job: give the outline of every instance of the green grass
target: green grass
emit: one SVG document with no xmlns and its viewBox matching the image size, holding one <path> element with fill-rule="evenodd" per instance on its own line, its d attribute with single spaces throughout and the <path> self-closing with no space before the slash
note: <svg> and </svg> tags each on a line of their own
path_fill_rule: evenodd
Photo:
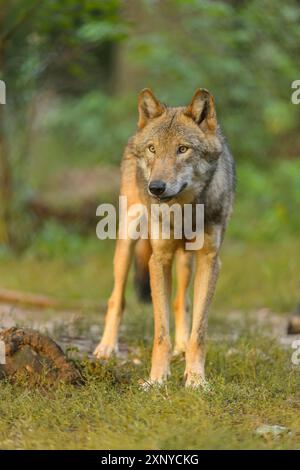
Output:
<svg viewBox="0 0 300 470">
<path fill-rule="evenodd" d="M 288 449 L 299 449 L 299 371 L 290 368 L 290 355 L 265 338 L 243 336 L 236 344 L 240 354 L 225 359 L 229 344 L 210 344 L 207 361 L 207 374 L 212 388 L 211 392 L 187 391 L 182 386 L 183 363 L 177 360 L 172 366 L 173 377 L 163 389 L 145 392 L 138 388 L 138 379 L 146 374 L 149 361 L 149 347 L 141 347 L 142 366 L 135 366 L 129 361 L 122 365 L 112 362 L 106 365 L 85 365 L 84 371 L 86 379 L 85 385 L 79 388 L 63 385 L 55 389 L 29 389 L 24 385 L 0 384 L 0 407 L 1 421 L 0 436 L 1 448 L 20 449 L 222 449 Z M 268 436 L 260 437 L 254 431 L 263 424 L 286 426 L 287 430 L 284 435 L 277 437 Z M 257 354 L 258 348 L 265 353 L 266 357 Z"/>
<path fill-rule="evenodd" d="M 242 329 L 230 320 L 227 314 L 237 309 L 245 313 L 258 307 L 269 307 L 277 312 L 290 311 L 299 299 L 297 277 L 299 262 L 298 240 L 289 239 L 279 242 L 248 244 L 228 239 L 224 246 L 221 276 L 210 317 L 210 334 L 238 332 L 239 339 L 234 343 L 229 339 L 209 341 L 207 364 L 207 375 L 212 387 L 211 393 L 185 391 L 183 387 L 183 361 L 177 360 L 172 364 L 172 377 L 166 387 L 159 391 L 143 392 L 138 388 L 138 379 L 148 377 L 153 329 L 151 307 L 138 304 L 135 299 L 131 281 L 128 287 L 128 303 L 120 340 L 136 351 L 142 363 L 136 366 L 130 359 L 136 353 L 131 353 L 127 361 L 113 361 L 109 364 L 93 366 L 87 362 L 83 364 L 86 383 L 80 388 L 64 385 L 52 390 L 31 389 L 25 385 L 0 384 L 0 448 L 48 449 L 107 449 L 130 448 L 160 449 L 233 448 L 238 449 L 259 448 L 264 449 L 299 448 L 300 417 L 299 410 L 299 367 L 291 367 L 292 349 L 284 350 L 268 338 L 268 331 L 261 329 L 250 335 L 249 328 Z M 7 254 L 0 263 L 0 276 L 6 287 L 46 293 L 65 300 L 88 299 L 103 305 L 112 286 L 112 267 L 113 243 L 86 239 L 80 250 L 74 242 L 74 252 L 65 250 L 64 257 L 29 252 L 19 259 Z M 255 434 L 255 429 L 264 424 L 286 426 L 287 433 L 277 438 L 270 436 L 261 437 Z M 80 333 L 85 338 L 90 334 L 88 326 L 103 321 L 103 317 L 94 310 L 83 312 L 85 325 Z M 228 356 L 226 351 L 233 347 L 236 353 Z M 56 313 L 44 312 L 45 320 Z"/>
<path fill-rule="evenodd" d="M 299 220 L 296 216 L 299 166 L 297 162 L 284 162 L 267 171 L 260 171 L 248 165 L 241 167 L 235 212 L 222 251 L 222 268 L 216 294 L 211 308 L 207 363 L 207 375 L 212 392 L 186 391 L 183 386 L 184 362 L 178 359 L 172 363 L 172 377 L 164 388 L 146 393 L 138 389 L 139 378 L 146 378 L 149 371 L 153 330 L 151 306 L 143 306 L 136 302 L 131 278 L 127 290 L 127 305 L 120 341 L 130 346 L 128 360 L 114 360 L 106 364 L 95 364 L 83 359 L 82 366 L 86 381 L 82 387 L 62 385 L 52 389 L 33 389 L 25 383 L 16 385 L 0 382 L 0 447 L 19 449 L 116 449 L 120 448 L 145 449 L 249 449 L 299 449 L 300 426 L 299 399 L 299 368 L 291 364 L 292 349 L 283 347 L 269 337 L 270 329 L 247 320 L 250 311 L 266 307 L 284 317 L 299 301 Z M 87 338 L 91 333 L 90 327 L 103 321 L 103 308 L 112 287 L 112 262 L 114 243 L 110 241 L 98 241 L 94 235 L 83 236 L 71 230 L 49 223 L 37 234 L 26 251 L 18 255 L 2 250 L 0 254 L 0 271 L 1 287 L 48 294 L 64 301 L 88 300 L 99 305 L 98 309 L 83 309 L 83 321 L 77 325 L 80 336 Z M 263 424 L 284 426 L 288 431 L 281 436 L 258 436 L 254 431 Z M 234 321 L 229 314 L 240 310 L 240 317 L 246 319 L 244 326 Z M 55 312 L 40 312 L 41 322 L 57 315 Z M 141 362 L 136 366 L 131 360 L 137 356 Z M 59 340 L 62 330 L 53 334 Z M 232 339 L 232 333 L 237 334 L 237 339 Z"/>
</svg>

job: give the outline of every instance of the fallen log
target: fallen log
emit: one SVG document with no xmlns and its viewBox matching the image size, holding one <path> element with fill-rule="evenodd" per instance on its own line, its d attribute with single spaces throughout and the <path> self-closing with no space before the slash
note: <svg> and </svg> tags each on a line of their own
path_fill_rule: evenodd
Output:
<svg viewBox="0 0 300 470">
<path fill-rule="evenodd" d="M 27 328 L 20 329 L 16 327 L 0 331 L 0 342 L 3 347 L 1 349 L 2 353 L 0 356 L 0 379 L 8 379 L 17 380 L 25 375 L 35 382 L 41 381 L 51 383 L 59 381 L 74 384 L 82 381 L 81 374 L 74 364 L 68 361 L 65 355 L 59 345 L 49 337 L 35 330 Z"/>
</svg>

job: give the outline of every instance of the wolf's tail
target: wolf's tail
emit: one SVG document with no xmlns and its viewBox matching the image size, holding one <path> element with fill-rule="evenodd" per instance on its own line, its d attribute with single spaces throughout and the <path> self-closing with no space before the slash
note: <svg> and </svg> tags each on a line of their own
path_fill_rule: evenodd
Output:
<svg viewBox="0 0 300 470">
<path fill-rule="evenodd" d="M 136 245 L 135 252 L 135 275 L 134 279 L 136 291 L 138 296 L 139 300 L 146 303 L 151 302 L 150 276 L 149 275 L 149 267 L 148 265 L 150 258 L 152 252 L 151 247 L 149 240 L 145 239 L 139 239 Z"/>
</svg>

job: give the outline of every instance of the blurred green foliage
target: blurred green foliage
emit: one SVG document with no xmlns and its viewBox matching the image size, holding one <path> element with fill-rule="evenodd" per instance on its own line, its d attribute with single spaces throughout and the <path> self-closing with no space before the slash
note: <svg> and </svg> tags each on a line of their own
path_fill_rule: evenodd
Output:
<svg viewBox="0 0 300 470">
<path fill-rule="evenodd" d="M 299 192 L 297 183 L 298 163 L 289 160 L 300 155 L 300 107 L 291 103 L 291 83 L 299 78 L 300 32 L 300 3 L 295 0 L 288 0 L 283 3 L 278 0 L 230 0 L 226 1 L 190 0 L 141 1 L 51 0 L 3 0 L 0 4 L 0 12 L 4 13 L 4 34 L 11 35 L 5 46 L 5 59 L 0 73 L 7 83 L 6 128 L 10 149 L 9 157 L 12 169 L 14 229 L 27 240 L 33 225 L 22 207 L 37 185 L 51 173 L 70 167 L 106 163 L 119 164 L 124 145 L 136 127 L 137 111 L 137 93 L 142 87 L 150 86 L 160 99 L 171 105 L 188 104 L 196 87 L 206 87 L 214 94 L 220 121 L 238 164 L 238 198 L 241 202 L 236 217 L 240 221 L 251 215 L 257 233 L 250 232 L 247 224 L 235 225 L 231 232 L 236 238 L 251 237 L 276 238 L 282 227 L 299 230 L 298 218 L 290 216 L 292 210 L 296 211 Z"/>
<path fill-rule="evenodd" d="M 248 2 L 201 1 L 195 0 L 160 2 L 145 1 L 140 3 L 138 13 L 130 18 L 120 31 L 120 24 L 110 25 L 109 34 L 113 40 L 122 39 L 122 60 L 125 64 L 125 81 L 127 72 L 133 83 L 122 89 L 122 83 L 115 91 L 114 95 L 108 95 L 96 86 L 87 94 L 67 100 L 62 100 L 52 113 L 52 117 L 47 123 L 57 129 L 77 135 L 78 141 L 85 145 L 92 145 L 99 150 L 100 158 L 116 158 L 136 120 L 135 97 L 138 90 L 146 86 L 152 87 L 161 99 L 173 105 L 188 104 L 196 87 L 207 87 L 215 95 L 219 116 L 234 152 L 238 158 L 247 158 L 265 163 L 276 153 L 276 157 L 296 155 L 300 147 L 298 132 L 300 121 L 300 108 L 290 103 L 291 83 L 299 76 L 298 59 L 300 52 L 300 7 L 298 2 L 289 0 L 283 4 L 278 0 L 252 0 Z M 107 29 L 106 25 L 98 21 L 98 30 L 95 24 L 85 26 L 86 38 L 102 37 Z M 284 146 L 282 141 L 287 135 L 289 140 Z"/>
<path fill-rule="evenodd" d="M 295 0 L 288 0 L 283 3 L 278 0 L 224 1 L 192 0 L 140 1 L 122 2 L 115 0 L 100 2 L 88 0 L 47 0 L 40 2 L 30 17 L 18 31 L 8 46 L 6 71 L 10 101 L 14 104 L 12 121 L 23 115 L 24 101 L 29 102 L 49 90 L 56 96 L 43 112 L 41 122 L 44 132 L 58 131 L 88 148 L 92 147 L 99 152 L 99 159 L 116 161 L 129 134 L 134 129 L 136 117 L 136 95 L 140 88 L 151 86 L 162 100 L 173 105 L 187 104 L 198 86 L 210 89 L 216 97 L 218 113 L 233 150 L 238 157 L 264 162 L 274 156 L 295 156 L 300 146 L 298 131 L 300 120 L 300 108 L 290 103 L 291 83 L 299 76 L 298 58 L 300 53 L 300 4 Z M 9 7 L 8 24 L 12 24 L 33 2 L 14 0 Z M 288 136 L 285 146 L 281 140 Z"/>
<path fill-rule="evenodd" d="M 300 161 L 281 160 L 269 168 L 261 170 L 251 162 L 243 163 L 239 165 L 238 172 L 238 184 L 234 214 L 228 228 L 233 239 L 258 242 L 263 240 L 270 241 L 277 241 L 296 234 L 300 232 L 299 204 L 300 198 L 299 174 L 300 170 Z"/>
<path fill-rule="evenodd" d="M 48 112 L 43 124 L 42 131 L 60 140 L 63 147 L 66 134 L 70 139 L 69 144 L 76 154 L 79 146 L 81 156 L 88 157 L 84 164 L 107 163 L 120 164 L 123 148 L 129 137 L 133 133 L 137 116 L 136 103 L 136 98 L 128 95 L 122 96 L 116 98 L 94 90 L 86 94 L 80 99 L 74 98 L 70 98 L 62 100 Z"/>
</svg>

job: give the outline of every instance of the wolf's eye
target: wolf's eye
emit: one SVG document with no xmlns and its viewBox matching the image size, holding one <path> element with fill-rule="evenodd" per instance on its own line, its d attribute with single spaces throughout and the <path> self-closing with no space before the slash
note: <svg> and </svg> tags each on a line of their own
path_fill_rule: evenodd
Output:
<svg viewBox="0 0 300 470">
<path fill-rule="evenodd" d="M 188 149 L 188 147 L 184 145 L 180 145 L 178 149 L 179 153 L 181 153 L 181 154 L 186 152 Z"/>
<path fill-rule="evenodd" d="M 150 145 L 149 144 L 148 149 L 151 153 L 155 153 L 155 149 L 154 145 Z"/>
</svg>

